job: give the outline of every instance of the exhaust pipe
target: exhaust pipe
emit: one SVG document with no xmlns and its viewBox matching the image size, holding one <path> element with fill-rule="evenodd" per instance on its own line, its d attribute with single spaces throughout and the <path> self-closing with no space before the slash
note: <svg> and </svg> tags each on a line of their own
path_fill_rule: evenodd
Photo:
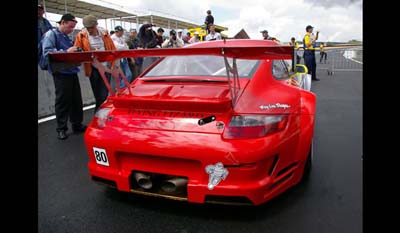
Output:
<svg viewBox="0 0 400 233">
<path fill-rule="evenodd" d="M 187 178 L 175 177 L 163 181 L 161 185 L 161 188 L 164 192 L 169 193 L 178 193 L 184 190 L 184 188 L 188 182 Z"/>
<path fill-rule="evenodd" d="M 144 173 L 136 172 L 135 172 L 134 176 L 137 183 L 139 187 L 143 188 L 144 189 L 151 189 L 153 185 L 152 182 L 150 175 Z"/>
</svg>

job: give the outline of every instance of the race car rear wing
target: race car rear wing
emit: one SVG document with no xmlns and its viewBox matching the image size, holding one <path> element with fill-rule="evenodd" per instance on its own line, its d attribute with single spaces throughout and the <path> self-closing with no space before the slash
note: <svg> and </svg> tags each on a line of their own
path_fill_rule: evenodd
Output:
<svg viewBox="0 0 400 233">
<path fill-rule="evenodd" d="M 99 71 L 105 84 L 111 96 L 120 94 L 119 85 L 119 76 L 121 76 L 126 86 L 129 86 L 129 83 L 119 66 L 119 62 L 115 62 L 111 69 L 103 65 L 101 62 L 110 61 L 114 61 L 121 58 L 148 57 L 184 56 L 199 55 L 206 55 L 223 56 L 224 58 L 232 102 L 232 108 L 235 105 L 240 88 L 236 63 L 236 59 L 253 59 L 257 60 L 270 59 L 293 59 L 294 55 L 294 48 L 290 46 L 274 45 L 262 46 L 237 46 L 202 47 L 202 48 L 195 47 L 148 49 L 109 51 L 91 51 L 83 52 L 61 53 L 49 53 L 49 63 L 53 71 L 69 68 L 83 62 L 91 62 Z M 115 93 L 105 75 L 106 72 L 111 74 L 116 82 L 117 93 Z M 227 58 L 233 58 L 233 64 L 230 66 Z M 129 94 L 132 94 L 131 89 L 128 89 Z M 231 82 L 231 74 L 233 79 L 233 85 Z"/>
</svg>

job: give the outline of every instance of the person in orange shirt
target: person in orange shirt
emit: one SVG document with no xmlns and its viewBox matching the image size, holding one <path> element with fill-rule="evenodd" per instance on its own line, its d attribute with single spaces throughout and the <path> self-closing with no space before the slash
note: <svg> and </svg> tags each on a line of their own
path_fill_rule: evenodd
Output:
<svg viewBox="0 0 400 233">
<path fill-rule="evenodd" d="M 96 26 L 98 25 L 96 17 L 92 15 L 88 15 L 83 18 L 83 23 L 84 27 L 77 35 L 75 41 L 74 46 L 80 47 L 84 51 L 92 51 L 96 50 L 100 51 L 109 50 L 116 50 L 114 43 L 111 38 L 106 29 Z M 96 104 L 94 112 L 96 112 L 100 106 L 106 99 L 108 95 L 108 90 L 105 84 L 102 79 L 100 74 L 97 68 L 91 63 L 86 62 L 88 63 L 84 63 L 85 75 L 89 78 L 91 86 L 95 99 Z M 107 74 L 107 78 L 110 83 L 111 76 Z"/>
</svg>

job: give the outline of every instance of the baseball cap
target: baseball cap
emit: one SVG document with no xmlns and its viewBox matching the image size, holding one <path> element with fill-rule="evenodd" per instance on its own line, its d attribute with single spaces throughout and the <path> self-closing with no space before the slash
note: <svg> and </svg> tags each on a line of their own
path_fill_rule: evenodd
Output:
<svg viewBox="0 0 400 233">
<path fill-rule="evenodd" d="M 95 27 L 97 24 L 97 18 L 95 16 L 91 15 L 88 15 L 84 17 L 82 21 L 83 25 L 87 28 Z"/>
<path fill-rule="evenodd" d="M 43 5 L 42 4 L 38 4 L 38 8 L 43 9 L 44 9 Z"/>
<path fill-rule="evenodd" d="M 197 31 L 194 32 L 195 35 L 199 35 L 199 32 Z"/>
<path fill-rule="evenodd" d="M 135 29 L 130 29 L 130 32 L 137 32 L 137 30 Z"/>
<path fill-rule="evenodd" d="M 123 30 L 122 26 L 117 26 L 113 29 L 117 32 L 120 31 L 124 31 Z"/>
<path fill-rule="evenodd" d="M 183 30 L 182 29 L 178 29 L 177 32 L 180 33 L 178 32 L 183 32 Z"/>
<path fill-rule="evenodd" d="M 310 25 L 309 24 L 306 28 L 306 30 L 308 30 L 312 28 L 315 28 Z"/>
<path fill-rule="evenodd" d="M 59 21 L 55 23 L 61 24 L 61 21 L 74 21 L 76 23 L 78 22 L 76 21 L 74 16 L 72 14 L 66 13 L 68 14 L 64 14 L 61 18 L 60 21 Z"/>
<path fill-rule="evenodd" d="M 262 30 L 264 31 L 260 31 L 260 33 L 268 33 L 268 31 L 266 30 Z"/>
<path fill-rule="evenodd" d="M 158 32 L 164 32 L 164 29 L 160 27 L 157 31 Z"/>
</svg>

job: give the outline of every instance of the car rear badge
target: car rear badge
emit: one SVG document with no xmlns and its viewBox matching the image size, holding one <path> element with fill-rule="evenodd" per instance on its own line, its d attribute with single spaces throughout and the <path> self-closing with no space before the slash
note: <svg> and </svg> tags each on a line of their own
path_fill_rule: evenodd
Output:
<svg viewBox="0 0 400 233">
<path fill-rule="evenodd" d="M 218 185 L 221 180 L 225 180 L 229 172 L 223 165 L 221 162 L 219 162 L 214 165 L 207 165 L 205 169 L 208 174 L 209 174 L 209 178 L 208 189 L 211 190 L 217 185 Z"/>
<path fill-rule="evenodd" d="M 275 104 L 261 105 L 258 107 L 262 110 L 278 109 L 281 108 L 285 109 L 290 108 L 290 105 L 286 104 L 276 103 Z"/>
</svg>

